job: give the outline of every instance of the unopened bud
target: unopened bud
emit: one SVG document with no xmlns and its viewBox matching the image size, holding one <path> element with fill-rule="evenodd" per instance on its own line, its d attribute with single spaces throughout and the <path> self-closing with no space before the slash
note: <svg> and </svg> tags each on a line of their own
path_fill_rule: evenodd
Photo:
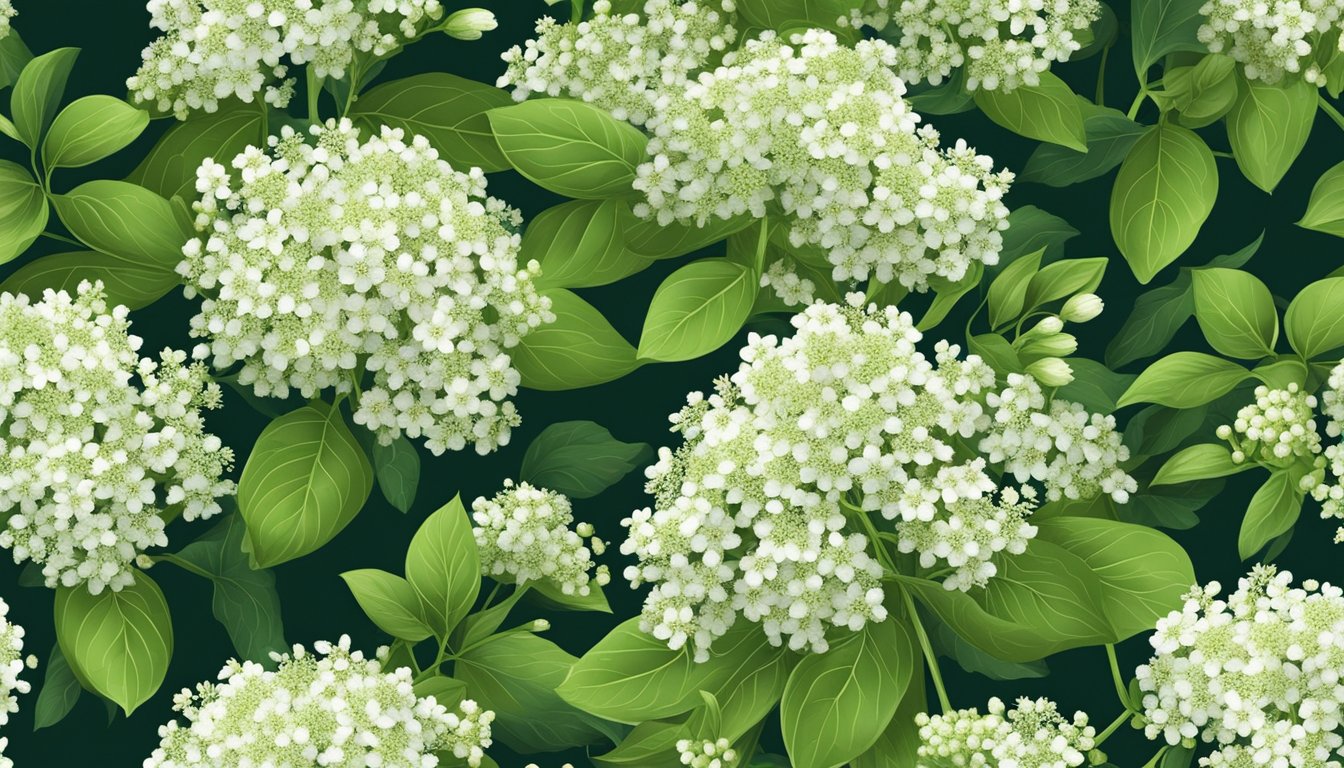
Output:
<svg viewBox="0 0 1344 768">
<path fill-rule="evenodd" d="M 533 621 L 531 631 L 534 632 L 543 632 L 547 631 L 552 627 L 549 621 L 545 619 L 537 619 Z"/>
<path fill-rule="evenodd" d="M 1026 368 L 1026 372 L 1044 386 L 1049 387 L 1059 387 L 1069 384 L 1073 379 L 1073 373 L 1071 367 L 1063 360 L 1057 357 L 1046 357 L 1031 363 Z"/>
<path fill-rule="evenodd" d="M 1092 293 L 1076 294 L 1069 298 L 1064 305 L 1060 314 L 1061 318 L 1068 322 L 1085 323 L 1097 317 L 1104 310 L 1104 303 L 1100 297 Z"/>
<path fill-rule="evenodd" d="M 152 557 L 146 554 L 142 553 L 136 556 L 134 561 L 137 567 L 144 570 L 150 569 L 155 563 Z"/>
<path fill-rule="evenodd" d="M 1078 345 L 1076 337 L 1071 334 L 1063 333 L 1057 333 L 1049 335 L 1035 336 L 1028 339 L 1021 345 L 1020 352 L 1024 355 L 1040 357 L 1064 357 L 1072 355 L 1077 351 Z"/>
<path fill-rule="evenodd" d="M 492 12 L 486 9 L 478 8 L 470 8 L 457 11 L 448 16 L 441 27 L 444 32 L 450 36 L 461 40 L 477 40 L 481 38 L 484 32 L 491 31 L 498 27 L 498 21 Z"/>
<path fill-rule="evenodd" d="M 1047 316 L 1039 321 L 1028 333 L 1035 335 L 1048 335 L 1060 333 L 1063 329 L 1064 325 L 1062 320 L 1058 317 L 1054 316 Z"/>
</svg>

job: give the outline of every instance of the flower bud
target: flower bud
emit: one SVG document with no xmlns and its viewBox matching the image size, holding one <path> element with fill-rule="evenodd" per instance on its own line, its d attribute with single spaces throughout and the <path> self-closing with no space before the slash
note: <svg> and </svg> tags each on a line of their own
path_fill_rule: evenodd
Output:
<svg viewBox="0 0 1344 768">
<path fill-rule="evenodd" d="M 1066 385 L 1073 380 L 1073 373 L 1071 367 L 1063 360 L 1057 357 L 1046 357 L 1031 363 L 1026 368 L 1026 373 L 1034 377 L 1043 387 L 1058 387 Z"/>
<path fill-rule="evenodd" d="M 136 566 L 144 570 L 150 569 L 155 563 L 154 559 L 150 556 L 143 553 L 137 554 L 134 561 Z"/>
<path fill-rule="evenodd" d="M 441 27 L 442 31 L 452 37 L 462 40 L 479 40 L 485 32 L 497 29 L 498 23 L 492 11 L 480 8 L 470 8 L 457 11 L 448 16 Z"/>
<path fill-rule="evenodd" d="M 545 619 L 537 619 L 534 620 L 530 631 L 535 632 L 543 632 L 547 631 L 552 627 L 549 621 Z"/>
<path fill-rule="evenodd" d="M 1048 316 L 1043 318 L 1032 328 L 1025 335 L 1048 335 L 1060 333 L 1064 327 L 1064 323 L 1059 317 L 1053 316 Z"/>
<path fill-rule="evenodd" d="M 1061 318 L 1068 322 L 1085 323 L 1097 317 L 1104 310 L 1104 303 L 1100 297 L 1092 293 L 1076 294 L 1069 298 L 1064 305 L 1060 314 Z"/>
<path fill-rule="evenodd" d="M 1071 355 L 1077 351 L 1078 345 L 1076 337 L 1067 333 L 1057 333 L 1048 335 L 1028 338 L 1020 345 L 1019 352 L 1024 355 L 1038 357 L 1063 357 Z"/>
</svg>

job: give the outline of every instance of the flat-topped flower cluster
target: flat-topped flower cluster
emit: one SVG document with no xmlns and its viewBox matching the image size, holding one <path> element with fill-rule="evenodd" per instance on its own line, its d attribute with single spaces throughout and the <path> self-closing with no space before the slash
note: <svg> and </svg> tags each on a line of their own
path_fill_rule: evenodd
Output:
<svg viewBox="0 0 1344 768">
<path fill-rule="evenodd" d="M 1221 587 L 1216 581 L 1187 595 L 1183 608 L 1160 620 L 1151 642 L 1156 655 L 1137 670 L 1148 737 L 1189 746 L 1201 741 L 1216 744 L 1217 752 L 1199 762 L 1201 766 L 1283 766 L 1287 768 L 1340 768 L 1344 763 L 1344 684 L 1339 675 L 1344 666 L 1344 590 L 1311 580 L 1293 588 L 1291 573 L 1257 565 L 1228 598 L 1220 599 Z"/>
<path fill-rule="evenodd" d="M 1322 506 L 1322 517 L 1344 519 L 1344 441 L 1340 440 L 1344 433 L 1344 361 L 1332 369 L 1320 398 L 1322 413 L 1326 418 L 1325 434 L 1336 441 L 1324 448 L 1321 456 L 1317 457 L 1313 474 L 1304 479 L 1304 486 Z M 1336 542 L 1344 542 L 1344 526 L 1336 533 Z"/>
<path fill-rule="evenodd" d="M 879 513 L 905 552 L 916 552 L 924 568 L 939 568 L 947 589 L 970 590 L 995 576 L 997 556 L 1021 553 L 1036 530 L 1028 521 L 1040 487 L 1047 499 L 1091 498 L 1104 493 L 1124 502 L 1137 485 L 1119 466 L 1129 457 L 1112 420 L 1059 400 L 1049 401 L 1033 378 L 1014 374 L 1002 387 L 993 369 L 974 354 L 961 360 L 959 347 L 939 341 L 933 361 L 915 349 L 921 338 L 911 317 L 892 307 L 863 306 L 863 295 L 853 294 L 847 307 L 817 302 L 792 319 L 796 334 L 785 339 L 752 335 L 737 372 L 716 382 L 715 394 L 693 393 L 671 422 L 686 442 L 675 450 L 661 448 L 657 463 L 646 471 L 655 506 L 632 513 L 621 552 L 639 558 L 625 573 L 632 584 L 653 583 L 643 610 L 643 628 L 675 648 L 689 644 L 700 657 L 740 617 L 759 623 L 772 642 L 820 652 L 827 649 L 826 629 L 833 626 L 855 630 L 886 617 L 881 565 L 857 517 Z"/>
<path fill-rule="evenodd" d="M 216 498 L 233 492 L 233 483 L 222 477 L 232 466 L 233 454 L 206 430 L 201 410 L 219 407 L 220 393 L 201 364 L 187 364 L 184 352 L 164 350 L 157 361 L 140 356 L 141 339 L 130 334 L 126 307 L 108 307 L 101 285 L 83 282 L 75 295 L 48 290 L 37 303 L 25 296 L 0 293 L 0 479 L 0 513 L 8 514 L 0 545 L 11 550 L 15 561 L 39 564 L 48 587 L 85 585 L 95 595 L 105 589 L 119 590 L 133 582 L 132 563 L 147 548 L 166 545 L 165 516 L 176 510 L 187 520 L 209 517 L 221 510 Z"/>
<path fill-rule="evenodd" d="M 571 529 L 574 518 L 570 500 L 562 494 L 522 482 L 515 485 L 511 480 L 505 482 L 505 488 L 491 499 L 479 497 L 472 502 L 472 517 L 477 527 L 473 529 L 484 575 L 498 580 L 501 576 L 520 586 L 529 582 L 548 581 L 566 595 L 586 596 L 591 592 L 590 581 L 604 586 L 611 579 L 606 565 L 594 567 L 593 554 L 602 554 L 605 544 L 597 538 L 591 524 L 584 522 Z"/>
<path fill-rule="evenodd" d="M 35 656 L 23 656 L 25 631 L 23 627 L 14 623 L 8 619 L 9 605 L 0 598 L 0 728 L 8 723 L 10 715 L 18 711 L 17 694 L 27 694 L 31 689 L 30 684 L 18 676 L 26 669 L 35 668 L 37 661 Z M 3 754 L 8 744 L 7 738 L 0 737 L 0 768 L 13 768 L 13 761 Z"/>
<path fill-rule="evenodd" d="M 595 17 L 575 25 L 543 21 L 537 39 L 505 55 L 510 69 L 499 81 L 521 99 L 535 93 L 584 99 L 650 131 L 649 160 L 639 167 L 635 187 L 644 195 L 635 212 L 660 223 L 705 226 L 712 221 L 785 214 L 792 222 L 788 235 L 791 245 L 829 261 L 836 280 L 898 282 L 909 289 L 926 290 L 932 276 L 956 282 L 976 263 L 996 264 L 1009 209 L 1001 202 L 1014 177 L 962 142 L 941 149 L 939 133 L 921 122 L 903 98 L 906 88 L 896 71 L 900 50 L 885 42 L 867 39 L 849 47 L 827 31 L 813 30 L 785 39 L 770 30 L 724 53 L 736 37 L 731 6 L 649 0 L 642 17 L 610 15 L 609 4 L 599 3 Z"/>
<path fill-rule="evenodd" d="M 196 351 L 222 370 L 239 364 L 238 381 L 262 396 L 287 397 L 293 389 L 308 398 L 327 388 L 356 397 L 354 419 L 387 443 L 400 434 L 425 439 L 427 448 L 437 454 L 471 445 L 484 454 L 507 442 L 520 417 L 510 400 L 521 380 L 508 354 L 524 335 L 554 317 L 533 284 L 537 264 L 518 265 L 520 214 L 487 194 L 484 174 L 477 167 L 461 173 L 442 160 L 425 139 L 387 128 L 364 140 L 348 120 L 313 127 L 308 138 L 286 127 L 266 151 L 252 146 L 227 165 L 208 160 L 198 171 L 197 238 L 188 243 L 178 270 L 186 280 L 188 296 L 202 296 L 201 312 L 192 319 L 192 334 L 209 342 Z"/>
<path fill-rule="evenodd" d="M 1087 755 L 1095 746 L 1096 732 L 1085 713 L 1077 712 L 1070 721 L 1060 713 L 1055 703 L 1047 699 L 1019 699 L 1015 708 L 1009 710 L 999 698 L 991 698 L 984 715 L 976 709 L 957 710 L 939 715 L 920 714 L 917 719 L 920 741 L 916 766 L 920 768 L 1074 768 L 1087 764 Z"/>
<path fill-rule="evenodd" d="M 0 39 L 7 38 L 12 30 L 12 21 L 17 15 L 17 9 L 13 8 L 12 0 L 0 0 Z"/>
<path fill-rule="evenodd" d="M 133 99 L 184 120 L 193 110 L 216 111 L 221 100 L 236 98 L 251 104 L 260 93 L 266 102 L 278 107 L 285 106 L 294 93 L 294 80 L 288 77 L 289 65 L 310 65 L 318 77 L 343 78 L 358 52 L 382 57 L 416 35 L 424 25 L 442 17 L 443 8 L 439 0 L 149 0 L 150 24 L 165 33 L 142 51 L 143 63 L 127 84 Z"/>
<path fill-rule="evenodd" d="M 1272 465 L 1280 465 L 1300 457 L 1311 457 L 1321 452 L 1320 439 L 1313 416 L 1318 403 L 1317 398 L 1305 392 L 1295 383 L 1290 383 L 1285 389 L 1272 389 L 1262 385 L 1254 390 L 1255 401 L 1239 409 L 1232 424 L 1220 426 L 1217 433 L 1220 438 L 1228 441 L 1233 449 L 1232 457 L 1234 462 L 1241 463 L 1248 460 Z"/>
<path fill-rule="evenodd" d="M 1344 52 L 1344 6 L 1336 0 L 1210 0 L 1199 10 L 1206 20 L 1198 31 L 1198 37 L 1213 53 L 1223 53 L 1243 64 L 1247 78 L 1273 84 L 1292 76 L 1301 75 L 1309 82 L 1322 86 L 1326 83 L 1321 63 L 1337 53 L 1329 49 L 1337 45 Z"/>
<path fill-rule="evenodd" d="M 273 655 L 279 666 L 273 672 L 254 662 L 230 661 L 220 672 L 218 683 L 205 682 L 177 694 L 173 705 L 187 723 L 174 720 L 159 728 L 161 744 L 144 763 L 145 768 L 217 768 L 221 766 L 320 766 L 324 768 L 365 768 L 369 766 L 431 768 L 441 764 L 434 752 L 448 752 L 475 768 L 492 742 L 490 725 L 495 715 L 469 699 L 456 703 L 455 712 L 431 696 L 416 696 L 409 667 L 387 668 L 388 648 L 380 648 L 373 659 L 350 649 L 350 638 L 343 635 L 338 643 L 316 642 L 313 653 L 296 644 L 291 655 Z"/>
</svg>

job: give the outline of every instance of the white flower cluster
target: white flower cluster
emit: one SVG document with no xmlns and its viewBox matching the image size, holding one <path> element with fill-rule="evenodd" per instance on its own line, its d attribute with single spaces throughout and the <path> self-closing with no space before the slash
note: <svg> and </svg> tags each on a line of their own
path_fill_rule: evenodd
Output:
<svg viewBox="0 0 1344 768">
<path fill-rule="evenodd" d="M 893 71 L 898 51 L 883 41 L 864 40 L 849 48 L 828 32 L 813 29 L 786 42 L 768 31 L 725 58 L 722 66 L 686 83 L 684 91 L 661 96 L 651 122 L 650 160 L 640 166 L 634 186 L 645 195 L 635 212 L 663 223 L 700 224 L 747 214 L 760 218 L 777 209 L 791 217 L 790 244 L 825 254 L 837 281 L 876 279 L 926 291 L 930 275 L 959 281 L 973 262 L 996 264 L 1009 209 L 1000 201 L 1012 182 L 1012 173 L 992 171 L 992 160 L 961 143 L 940 150 L 938 132 L 920 122 L 903 97 L 906 87 Z"/>
<path fill-rule="evenodd" d="M 988 702 L 987 713 L 982 715 L 975 709 L 959 710 L 939 715 L 920 714 L 917 719 L 921 744 L 918 748 L 917 768 L 1075 768 L 1087 763 L 1087 753 L 1094 749 L 1096 733 L 1085 713 L 1077 712 L 1070 721 L 1060 714 L 1055 704 L 1047 699 L 1019 699 L 1014 710 L 1007 710 L 1001 699 L 993 698 Z"/>
<path fill-rule="evenodd" d="M 605 542 L 595 537 L 592 524 L 580 523 L 572 531 L 573 516 L 570 500 L 562 494 L 533 486 L 525 482 L 515 485 L 507 479 L 504 490 L 491 499 L 477 498 L 472 503 L 472 516 L 476 524 L 474 533 L 484 575 L 498 579 L 502 574 L 519 586 L 530 581 L 548 580 L 567 595 L 589 595 L 591 580 L 603 586 L 611 581 L 607 565 L 597 566 L 595 577 L 590 575 L 594 568 L 593 555 L 604 552 Z"/>
<path fill-rule="evenodd" d="M 1247 78 L 1273 84 L 1300 73 L 1308 82 L 1323 87 L 1326 77 L 1313 57 L 1332 35 L 1338 34 L 1340 50 L 1344 50 L 1344 6 L 1337 0 L 1209 0 L 1200 10 L 1206 21 L 1198 30 L 1198 38 L 1211 52 L 1227 54 L 1243 65 Z"/>
<path fill-rule="evenodd" d="M 27 694 L 30 690 L 30 684 L 19 677 L 25 669 L 35 668 L 37 664 L 36 657 L 30 655 L 25 658 L 23 652 L 25 632 L 22 626 L 15 624 L 8 620 L 9 605 L 0 598 L 0 728 L 8 723 L 10 715 L 18 711 L 18 702 L 16 694 Z M 8 744 L 7 738 L 0 738 L 0 768 L 13 768 L 13 762 L 3 754 Z"/>
<path fill-rule="evenodd" d="M 649 121 L 659 95 L 665 90 L 678 90 L 736 39 L 732 0 L 649 0 L 643 4 L 643 19 L 637 14 L 612 15 L 611 0 L 595 0 L 591 18 L 577 23 L 560 24 L 545 16 L 536 25 L 536 37 L 502 55 L 509 68 L 498 80 L 499 87 L 514 87 L 514 97 L 521 101 L 535 94 L 581 99 L 608 110 L 619 119 L 642 125 Z"/>
<path fill-rule="evenodd" d="M 787 305 L 800 307 L 812 303 L 815 299 L 816 284 L 811 280 L 798 275 L 795 263 L 788 257 L 773 262 L 761 275 L 760 287 L 770 287 L 778 298 Z"/>
<path fill-rule="evenodd" d="M 852 294 L 849 307 L 817 302 L 792 319 L 797 334 L 784 340 L 752 335 L 736 373 L 717 382 L 717 393 L 707 397 L 695 392 L 671 421 L 686 441 L 678 450 L 660 449 L 658 462 L 646 472 L 655 504 L 622 521 L 631 530 L 620 551 L 640 560 L 625 571 L 632 584 L 654 583 L 643 610 L 643 628 L 676 649 L 690 642 L 699 657 L 741 616 L 760 624 L 773 643 L 824 652 L 828 625 L 859 629 L 886 616 L 879 561 L 870 552 L 870 536 L 852 530 L 876 511 L 893 528 L 903 550 L 917 551 L 925 567 L 942 566 L 947 589 L 970 589 L 995 575 L 994 556 L 1021 552 L 1036 530 L 1027 522 L 1034 490 L 1001 486 L 1000 473 L 1042 485 L 1048 498 L 1088 498 L 1104 492 L 1123 502 L 1137 484 L 1118 467 L 1128 456 L 1112 421 L 1056 401 L 1049 409 L 1039 385 L 1020 375 L 1000 389 L 994 371 L 976 356 L 958 360 L 959 348 L 939 341 L 933 362 L 915 349 L 921 337 L 911 317 L 891 307 L 863 306 L 861 294 Z"/>
<path fill-rule="evenodd" d="M 13 8 L 12 0 L 0 0 L 0 39 L 8 37 L 12 30 L 12 19 L 17 16 L 17 9 Z M 0 768 L 5 768 L 1 764 Z"/>
<path fill-rule="evenodd" d="M 418 34 L 422 22 L 437 20 L 444 10 L 439 0 L 148 0 L 152 27 L 165 33 L 143 50 L 141 67 L 127 82 L 133 99 L 185 119 L 192 110 L 217 111 L 220 101 L 235 97 L 250 104 L 260 92 L 271 105 L 285 107 L 294 92 L 288 65 L 310 65 L 318 77 L 343 78 L 357 51 L 382 57 Z"/>
<path fill-rule="evenodd" d="M 736 768 L 739 763 L 739 755 L 727 738 L 719 738 L 714 740 L 704 739 L 699 740 L 681 739 L 675 745 L 678 752 L 681 764 L 694 768 Z"/>
<path fill-rule="evenodd" d="M 1344 441 L 1339 441 L 1344 434 L 1344 360 L 1332 369 L 1320 398 L 1323 414 L 1326 418 L 1325 435 L 1338 441 L 1324 448 L 1323 455 L 1316 459 L 1314 472 L 1303 480 L 1303 485 L 1322 506 L 1322 518 L 1344 518 Z M 1336 532 L 1336 543 L 1344 543 L 1344 526 Z"/>
<path fill-rule="evenodd" d="M 320 766 L 328 768 L 434 768 L 441 763 L 434 752 L 449 752 L 474 768 L 482 763 L 483 749 L 490 746 L 492 714 L 469 699 L 461 701 L 455 713 L 431 696 L 416 697 L 409 667 L 386 670 L 387 648 L 381 648 L 374 659 L 351 649 L 348 635 L 336 644 L 317 642 L 313 654 L 296 644 L 291 655 L 273 655 L 279 667 L 270 672 L 258 663 L 230 661 L 219 673 L 219 683 L 200 683 L 194 692 L 186 688 L 175 697 L 174 708 L 188 721 L 185 726 L 176 719 L 159 728 L 161 744 L 144 763 L 144 768 L 217 768 L 221 766 Z"/>
<path fill-rule="evenodd" d="M 1151 641 L 1156 655 L 1135 672 L 1142 691 L 1147 737 L 1192 746 L 1198 739 L 1218 745 L 1219 754 L 1200 761 L 1201 766 L 1279 766 L 1283 768 L 1339 768 L 1344 725 L 1344 684 L 1339 673 L 1344 667 L 1344 593 L 1337 587 L 1308 580 L 1299 589 L 1291 586 L 1292 574 L 1257 565 L 1226 600 L 1218 599 L 1222 587 L 1216 582 L 1188 593 L 1183 608 L 1160 620 Z"/>
<path fill-rule="evenodd" d="M 507 352 L 526 334 L 554 317 L 533 284 L 536 262 L 518 267 L 520 214 L 487 194 L 482 171 L 455 172 L 425 140 L 387 127 L 364 142 L 348 119 L 311 128 L 313 144 L 288 128 L 270 141 L 271 154 L 252 146 L 226 166 L 208 159 L 198 171 L 197 238 L 187 243 L 179 270 L 187 282 L 187 296 L 203 295 L 200 313 L 192 319 L 192 334 L 210 341 L 196 351 L 222 369 L 241 363 L 237 378 L 260 396 L 287 397 L 293 388 L 308 398 L 327 388 L 356 393 L 355 419 L 388 443 L 399 434 L 423 438 L 436 455 L 472 444 L 482 455 L 507 442 L 520 417 L 509 398 L 521 380 Z"/>
<path fill-rule="evenodd" d="M 1262 385 L 1254 390 L 1255 401 L 1239 409 L 1232 425 L 1221 425 L 1216 433 L 1220 439 L 1227 440 L 1232 448 L 1232 458 L 1235 463 L 1242 463 L 1248 460 L 1278 467 L 1301 457 L 1311 457 L 1321 452 L 1320 440 L 1313 417 L 1318 402 L 1317 398 L 1305 392 L 1295 383 L 1290 383 L 1286 389 L 1271 389 Z"/>
<path fill-rule="evenodd" d="M 889 0 L 880 0 L 864 20 L 884 30 L 890 25 L 891 39 L 899 51 L 896 66 L 898 73 L 909 82 L 939 84 L 956 70 L 964 68 L 966 89 L 1007 92 L 1022 86 L 1039 85 L 1040 75 L 1056 62 L 1067 62 L 1071 55 L 1083 47 L 1080 38 L 1102 14 L 1099 0 Z"/>
<path fill-rule="evenodd" d="M 22 295 L 0 294 L 0 491 L 0 512 L 8 515 L 0 546 L 11 549 L 16 562 L 38 563 L 49 587 L 84 585 L 95 595 L 107 587 L 117 591 L 133 582 L 132 563 L 147 548 L 166 545 L 165 518 L 178 511 L 187 520 L 210 517 L 221 509 L 215 498 L 233 492 L 233 482 L 221 478 L 232 466 L 233 453 L 205 430 L 201 410 L 219 406 L 220 392 L 201 364 L 187 365 L 185 353 L 164 349 L 158 361 L 138 356 L 141 340 L 130 334 L 126 307 L 107 307 L 101 284 L 83 282 L 75 295 L 48 290 L 37 303 Z"/>
</svg>

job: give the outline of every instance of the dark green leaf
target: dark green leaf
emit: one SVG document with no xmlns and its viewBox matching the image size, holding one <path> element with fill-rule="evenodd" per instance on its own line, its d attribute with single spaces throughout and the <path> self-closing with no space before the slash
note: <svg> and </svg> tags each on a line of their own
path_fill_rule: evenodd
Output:
<svg viewBox="0 0 1344 768">
<path fill-rule="evenodd" d="M 170 128 L 126 180 L 144 187 L 167 199 L 177 196 L 188 200 L 196 198 L 196 172 L 207 157 L 226 166 L 249 145 L 260 145 L 263 139 L 261 128 L 262 115 L 256 108 L 235 108 L 212 114 L 197 115 Z"/>
<path fill-rule="evenodd" d="M 403 129 L 410 135 L 423 135 L 456 170 L 464 171 L 473 166 L 480 167 L 487 172 L 506 170 L 510 163 L 495 140 L 487 114 L 491 110 L 512 105 L 512 98 L 503 90 L 448 73 L 432 72 L 386 83 L 373 88 L 359 97 L 350 113 L 352 118 L 361 118 L 371 126 L 385 125 Z"/>
<path fill-rule="evenodd" d="M 45 672 L 44 681 L 38 693 L 34 709 L 34 730 L 55 725 L 65 718 L 78 701 L 82 688 L 57 643 L 44 661 Z"/>
<path fill-rule="evenodd" d="M 1064 187 L 1102 176 L 1120 164 L 1131 148 L 1146 129 L 1115 109 L 1094 110 L 1083 119 L 1088 151 L 1082 152 L 1055 144 L 1042 144 L 1032 153 L 1019 177 L 1023 180 L 1041 183 L 1056 187 Z"/>
<path fill-rule="evenodd" d="M 385 499 L 395 508 L 404 513 L 408 512 L 414 503 L 420 476 L 420 457 L 414 445 L 404 435 L 400 435 L 386 446 L 380 441 L 375 439 L 372 449 L 373 466 L 379 488 Z"/>
<path fill-rule="evenodd" d="M 529 333 L 514 351 L 514 363 L 522 378 L 523 385 L 533 389 L 552 391 L 583 388 L 618 379 L 640 366 L 635 350 L 606 320 L 599 311 L 575 294 L 565 289 L 550 289 L 543 293 L 552 300 L 552 310 L 558 319 Z"/>
<path fill-rule="evenodd" d="M 617 482 L 652 454 L 646 443 L 625 443 L 617 440 L 602 426 L 590 421 L 568 421 L 550 425 L 537 436 L 529 446 L 523 458 L 520 478 L 530 483 L 580 499 L 594 497 Z"/>
</svg>

